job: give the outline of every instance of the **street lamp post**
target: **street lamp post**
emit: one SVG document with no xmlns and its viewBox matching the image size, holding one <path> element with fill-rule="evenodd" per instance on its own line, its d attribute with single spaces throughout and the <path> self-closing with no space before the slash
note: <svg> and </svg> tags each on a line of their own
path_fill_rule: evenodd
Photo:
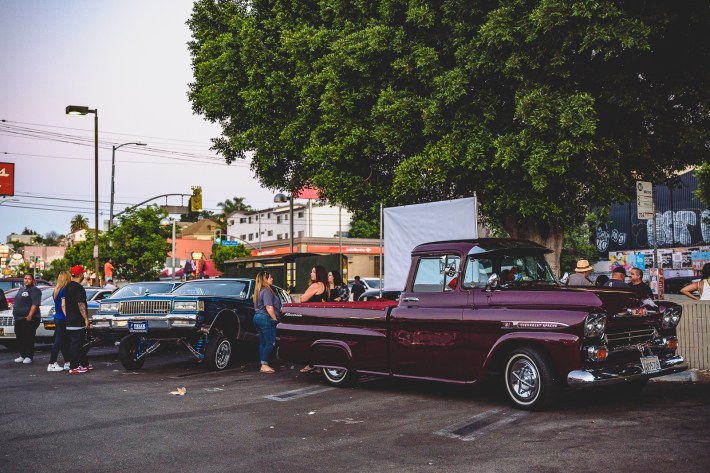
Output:
<svg viewBox="0 0 710 473">
<path fill-rule="evenodd" d="M 289 226 L 290 248 L 290 253 L 292 261 L 291 264 L 292 272 L 295 266 L 294 253 L 294 218 L 293 195 L 289 196 L 279 193 L 274 198 L 274 203 L 285 203 L 287 200 L 289 203 Z M 293 273 L 291 273 L 291 280 L 289 286 L 293 285 L 294 283 Z"/>
<path fill-rule="evenodd" d="M 99 287 L 99 253 L 98 249 L 99 229 L 99 215 L 98 166 L 99 161 L 98 120 L 98 110 L 83 106 L 68 105 L 65 111 L 67 115 L 85 115 L 90 113 L 94 114 L 95 160 L 95 230 L 93 255 L 94 259 L 94 265 L 95 285 Z"/>
<path fill-rule="evenodd" d="M 175 278 L 176 268 L 176 260 L 175 256 L 176 250 L 176 223 L 175 219 L 172 218 L 168 219 L 164 219 L 160 221 L 161 225 L 166 225 L 172 222 L 172 249 L 171 253 L 172 267 L 172 280 L 176 279 Z"/>
<path fill-rule="evenodd" d="M 112 146 L 111 177 L 111 187 L 110 206 L 109 231 L 111 231 L 113 222 L 114 196 L 115 170 L 115 158 L 116 150 L 124 146 L 129 145 L 146 146 L 146 143 L 138 142 L 130 142 L 128 143 L 124 143 L 117 146 Z"/>
</svg>

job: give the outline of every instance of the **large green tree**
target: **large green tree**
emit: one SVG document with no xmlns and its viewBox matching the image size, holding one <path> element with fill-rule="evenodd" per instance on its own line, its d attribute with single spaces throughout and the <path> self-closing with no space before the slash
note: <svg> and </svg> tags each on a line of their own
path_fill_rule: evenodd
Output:
<svg viewBox="0 0 710 473">
<path fill-rule="evenodd" d="M 252 167 L 266 187 L 296 190 L 309 183 L 322 190 L 322 197 L 355 209 L 362 200 L 390 205 L 469 196 L 476 192 L 487 222 L 512 236 L 532 239 L 554 249 L 558 265 L 565 229 L 581 224 L 590 209 L 631 198 L 635 179 L 661 182 L 687 165 L 708 160 L 710 73 L 710 7 L 703 1 L 676 2 L 621 0 L 384 0 L 376 1 L 256 0 L 252 1 L 198 0 L 188 23 L 194 35 L 190 46 L 195 79 L 189 92 L 194 111 L 223 126 L 222 136 L 214 140 L 214 148 L 230 162 L 254 151 Z"/>
</svg>

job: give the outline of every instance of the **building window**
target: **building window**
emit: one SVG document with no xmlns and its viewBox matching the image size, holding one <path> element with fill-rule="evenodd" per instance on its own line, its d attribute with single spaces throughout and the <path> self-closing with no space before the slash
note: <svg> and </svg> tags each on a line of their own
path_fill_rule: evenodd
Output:
<svg viewBox="0 0 710 473">
<path fill-rule="evenodd" d="M 281 240 L 283 239 L 282 234 L 277 234 L 277 240 Z"/>
<path fill-rule="evenodd" d="M 276 223 L 279 224 L 282 222 L 282 218 L 281 216 L 277 216 L 277 220 Z"/>
<path fill-rule="evenodd" d="M 248 217 L 248 223 L 251 224 L 252 222 L 252 217 Z"/>
<path fill-rule="evenodd" d="M 288 239 L 289 238 L 289 234 L 287 233 L 285 233 L 285 238 Z"/>
<path fill-rule="evenodd" d="M 255 221 L 259 221 L 259 215 L 258 215 L 256 216 L 255 217 Z"/>
<path fill-rule="evenodd" d="M 304 231 L 298 231 L 298 236 L 299 238 L 303 238 L 304 236 Z"/>
<path fill-rule="evenodd" d="M 304 212 L 298 212 L 298 218 L 303 218 L 304 216 Z"/>
<path fill-rule="evenodd" d="M 273 237 L 271 236 L 273 236 L 273 232 L 274 231 L 270 230 L 267 232 L 267 236 Z"/>
<path fill-rule="evenodd" d="M 287 221 L 288 221 L 289 218 L 288 215 L 284 215 L 284 220 Z"/>
<path fill-rule="evenodd" d="M 240 218 L 239 221 L 239 223 L 244 224 L 242 223 L 246 223 L 246 218 Z"/>
<path fill-rule="evenodd" d="M 240 239 L 242 240 L 246 240 L 246 234 L 242 234 L 241 236 L 240 234 Z"/>
<path fill-rule="evenodd" d="M 229 220 L 229 225 L 234 225 L 234 220 L 232 219 Z"/>
<path fill-rule="evenodd" d="M 271 217 L 271 213 L 267 213 L 267 219 L 270 219 Z"/>
<path fill-rule="evenodd" d="M 253 240 L 253 233 L 250 233 L 248 239 L 249 241 Z"/>
</svg>

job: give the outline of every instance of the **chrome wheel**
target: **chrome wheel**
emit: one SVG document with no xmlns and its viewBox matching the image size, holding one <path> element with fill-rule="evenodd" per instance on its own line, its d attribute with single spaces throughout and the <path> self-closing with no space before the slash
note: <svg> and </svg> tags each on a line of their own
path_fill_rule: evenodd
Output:
<svg viewBox="0 0 710 473">
<path fill-rule="evenodd" d="M 326 377 L 333 382 L 338 382 L 347 376 L 347 370 L 343 369 L 331 368 L 325 368 L 323 370 Z"/>
<path fill-rule="evenodd" d="M 512 395 L 524 403 L 530 402 L 536 398 L 539 392 L 539 373 L 537 367 L 529 358 L 520 355 L 510 360 L 507 378 L 508 388 Z"/>
<path fill-rule="evenodd" d="M 215 365 L 218 370 L 224 369 L 228 364 L 231 357 L 231 345 L 229 341 L 225 339 L 221 342 L 217 348 L 215 359 Z"/>
<path fill-rule="evenodd" d="M 322 368 L 321 370 L 322 376 L 325 382 L 330 385 L 340 387 L 349 386 L 356 382 L 359 376 L 356 374 L 344 368 Z"/>
<path fill-rule="evenodd" d="M 515 350 L 508 355 L 504 377 L 505 386 L 511 400 L 518 408 L 532 410 L 543 410 L 553 406 L 561 394 L 562 385 L 547 352 L 537 347 L 522 347 Z"/>
</svg>

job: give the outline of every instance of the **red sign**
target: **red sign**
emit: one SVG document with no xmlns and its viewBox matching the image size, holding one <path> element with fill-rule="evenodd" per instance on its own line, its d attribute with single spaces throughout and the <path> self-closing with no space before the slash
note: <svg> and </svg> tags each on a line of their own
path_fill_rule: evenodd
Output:
<svg viewBox="0 0 710 473">
<path fill-rule="evenodd" d="M 251 256 L 264 256 L 279 255 L 290 254 L 290 247 L 280 247 L 278 248 L 274 248 L 259 250 L 252 250 Z M 298 252 L 297 248 L 294 247 L 294 252 Z"/>
<path fill-rule="evenodd" d="M 299 191 L 295 194 L 295 198 L 302 199 L 317 199 L 319 198 L 318 193 L 318 188 L 306 187 Z"/>
<path fill-rule="evenodd" d="M 342 246 L 342 253 L 353 254 L 363 254 L 380 255 L 380 247 L 358 247 Z M 307 251 L 315 253 L 340 253 L 340 246 L 316 246 L 310 245 L 307 247 Z"/>
<path fill-rule="evenodd" d="M 0 195 L 14 196 L 14 163 L 0 163 Z"/>
</svg>

